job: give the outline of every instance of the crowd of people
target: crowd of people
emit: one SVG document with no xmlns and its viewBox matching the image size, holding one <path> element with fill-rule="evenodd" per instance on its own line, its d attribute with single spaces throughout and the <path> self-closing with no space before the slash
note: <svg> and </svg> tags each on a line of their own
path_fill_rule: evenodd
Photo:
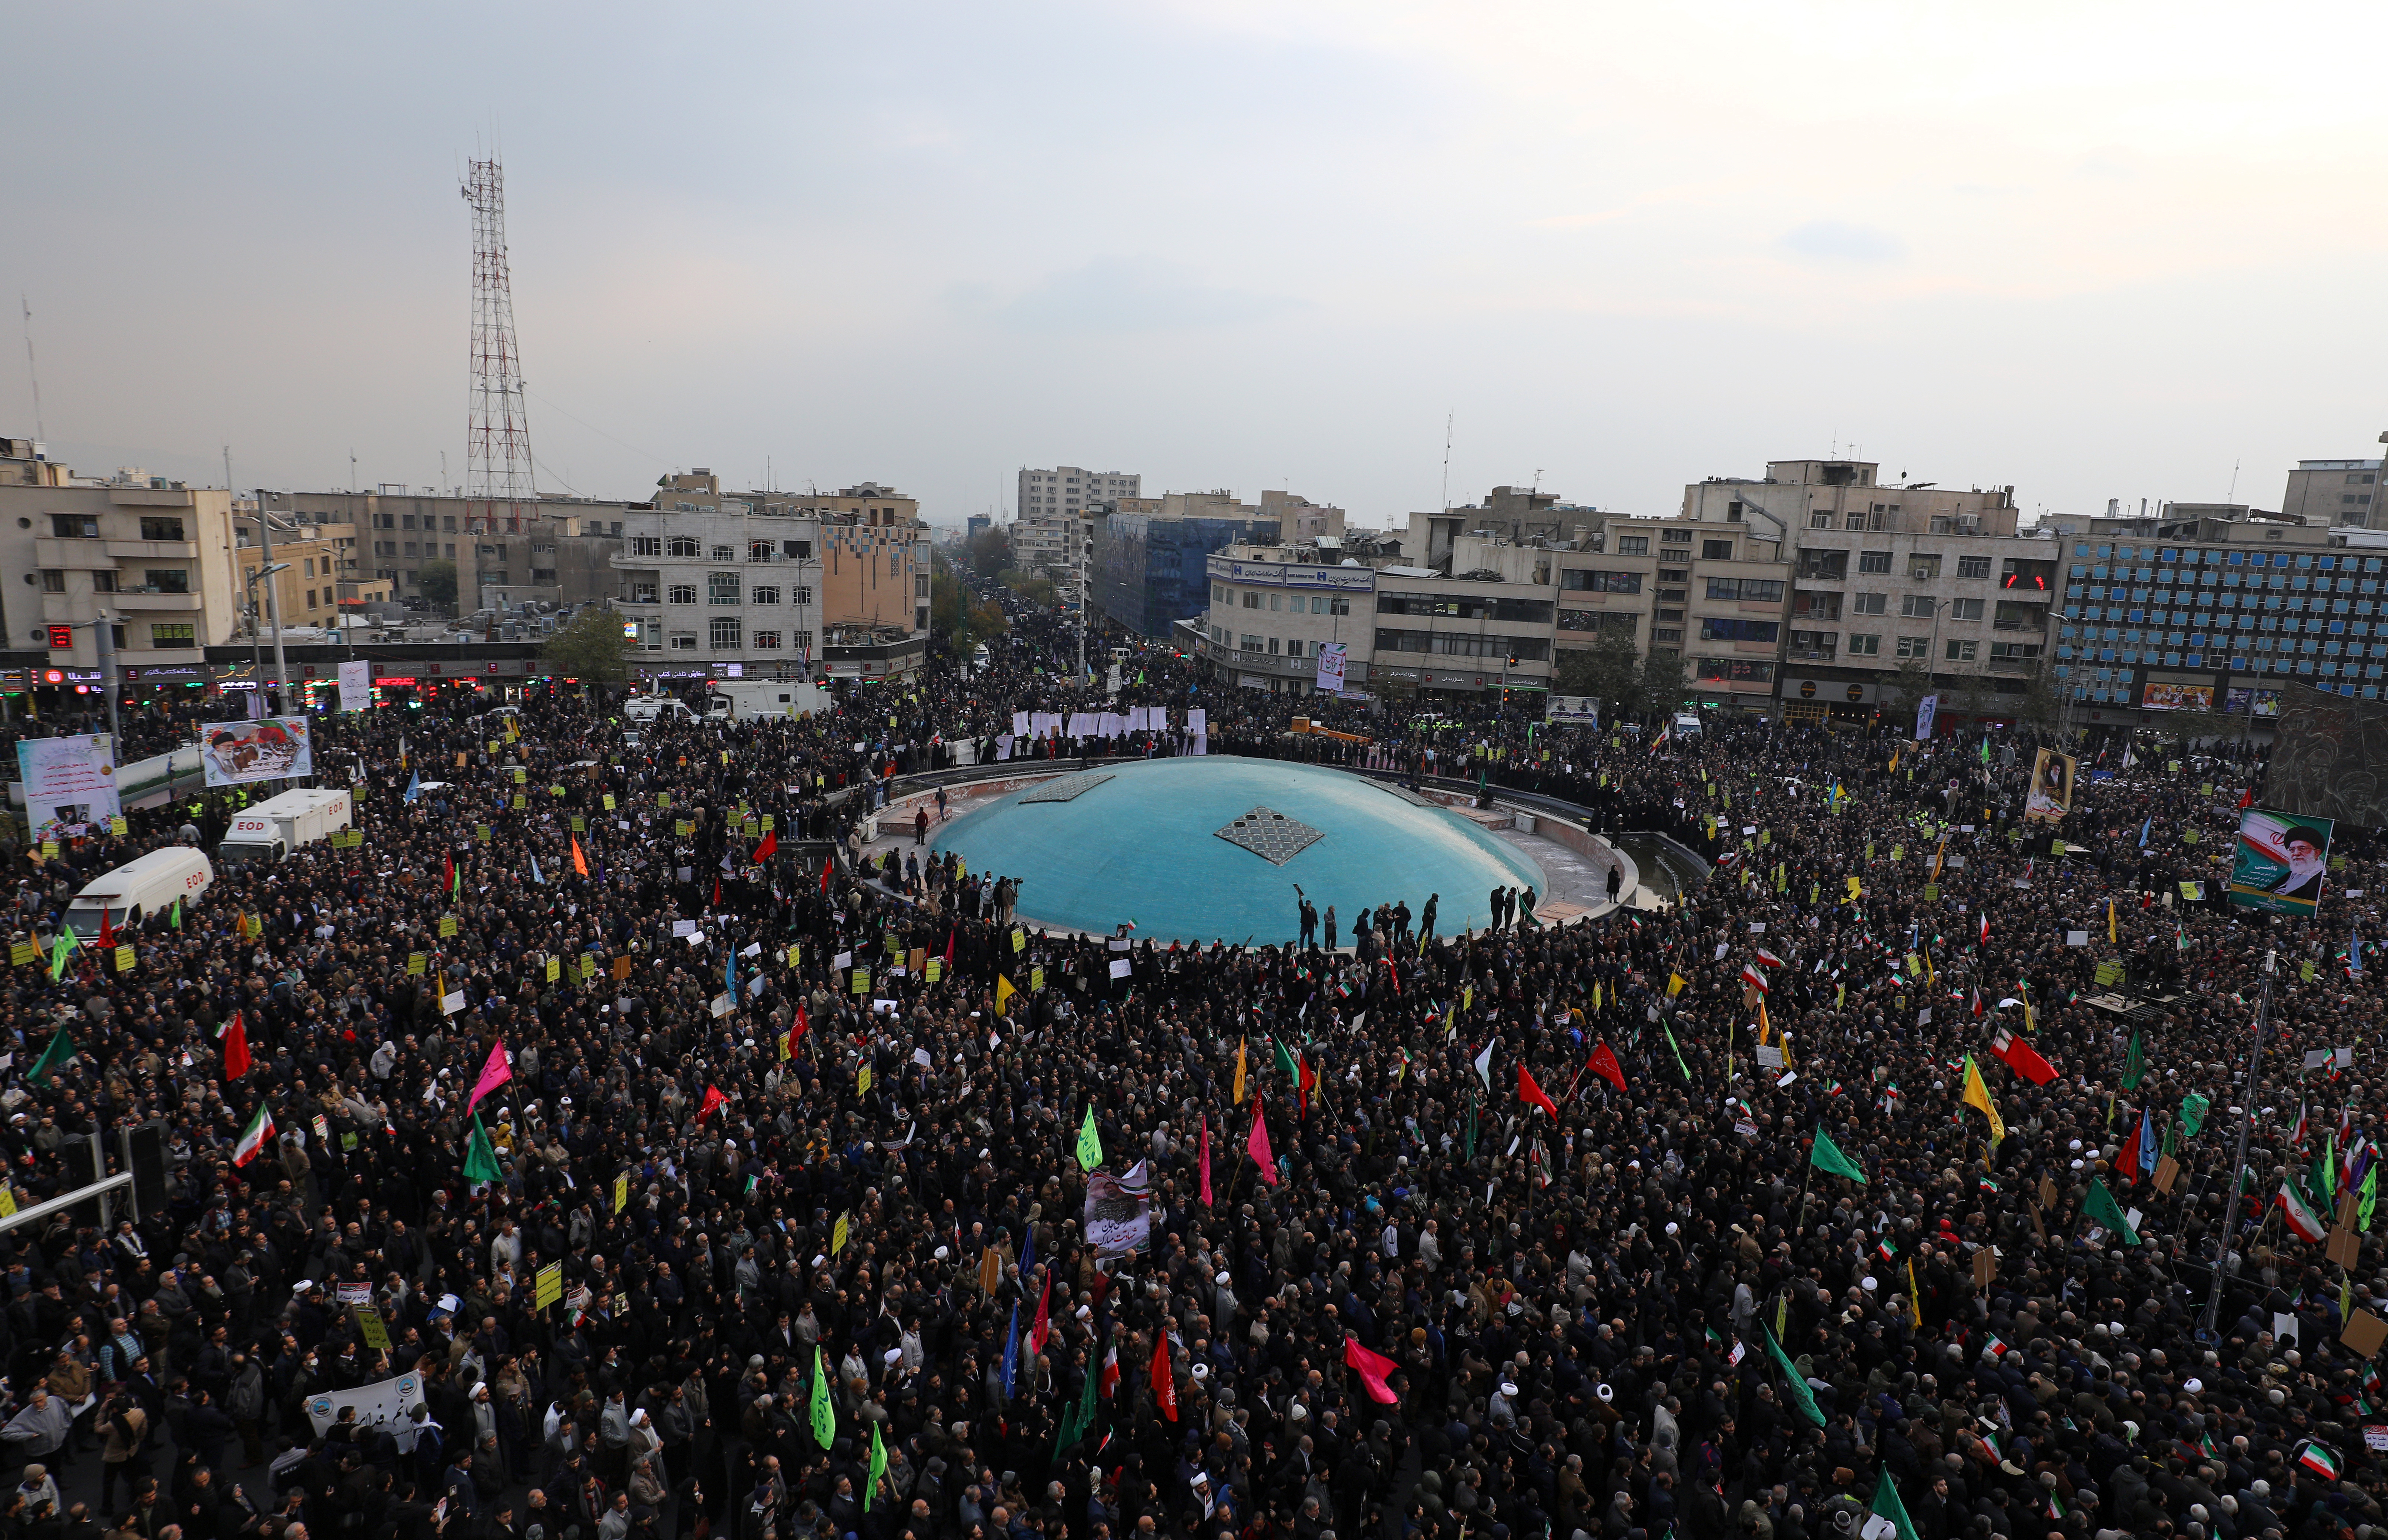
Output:
<svg viewBox="0 0 2388 1540">
<path fill-rule="evenodd" d="M 2318 918 L 2267 921 L 2217 901 L 2243 794 L 2261 797 L 2259 756 L 2085 749 L 2076 807 L 2056 829 L 2019 821 L 2033 738 L 1969 729 L 1925 743 L 1715 718 L 1696 736 L 1542 728 L 1492 704 L 1418 716 L 1212 685 L 1164 652 L 1130 658 L 1115 697 L 1073 671 L 1059 631 L 1029 618 L 980 668 L 841 688 L 833 716 L 631 727 L 603 700 L 536 694 L 514 716 L 448 706 L 322 718 L 317 778 L 353 788 L 361 840 L 220 871 L 203 902 L 132 928 L 133 967 L 91 944 L 57 952 L 65 903 L 92 873 L 177 838 L 210 843 L 244 794 L 217 790 L 45 857 L 21 847 L 0 1108 L 16 1208 L 88 1181 L 90 1136 L 156 1125 L 167 1151 L 167 1202 L 133 1216 L 69 1208 L 0 1232 L 8 1402 L 0 1445 L 25 1464 L 0 1526 L 39 1540 L 817 1538 L 820 1540 L 1542 1540 L 1857 1534 L 1874 1516 L 1923 1538 L 2382 1534 L 2382 1394 L 2361 1331 L 2388 1298 L 2365 1177 L 2378 1126 L 2376 847 L 2344 828 Z M 896 883 L 851 858 L 853 824 L 914 772 L 980 757 L 1190 752 L 1185 709 L 1207 712 L 1207 752 L 1327 759 L 1565 804 L 1598 831 L 1662 830 L 1713 864 L 1680 902 L 1573 923 L 1409 927 L 1400 871 L 1341 951 L 1286 927 L 1251 944 L 1111 942 L 1037 926 L 1035 886 L 932 857 Z M 1014 712 L 1164 706 L 1174 728 L 1092 742 L 1006 743 Z M 2284 1181 L 2354 1190 L 2345 1244 L 2305 1239 L 2275 1199 Z M 1368 744 L 1286 732 L 1297 709 Z M 2216 1330 L 2202 1330 L 2217 1251 L 2227 1255 Z M 2269 1031 L 2253 1088 L 2244 1069 L 2263 1000 Z"/>
</svg>

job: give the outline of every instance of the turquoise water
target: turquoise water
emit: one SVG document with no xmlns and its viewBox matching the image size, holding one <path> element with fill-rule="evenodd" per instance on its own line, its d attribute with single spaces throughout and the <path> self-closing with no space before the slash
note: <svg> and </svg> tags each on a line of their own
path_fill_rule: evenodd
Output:
<svg viewBox="0 0 2388 1540">
<path fill-rule="evenodd" d="M 932 843 L 935 851 L 958 850 L 970 871 L 1021 878 L 1020 914 L 1048 923 L 1099 933 L 1133 919 L 1139 937 L 1194 942 L 1289 942 L 1298 934 L 1297 883 L 1319 910 L 1337 909 L 1340 942 L 1349 945 L 1352 917 L 1363 907 L 1405 899 L 1416 915 L 1430 893 L 1439 893 L 1438 929 L 1445 934 L 1489 923 L 1489 895 L 1495 885 L 1550 891 L 1543 872 L 1522 851 L 1448 810 L 1417 807 L 1367 779 L 1322 767 L 1228 757 L 1188 757 L 1104 768 L 1114 777 L 1068 802 L 1023 803 L 1020 792 L 959 818 Z M 1259 806 L 1315 827 L 1325 834 L 1280 866 L 1213 834 Z"/>
</svg>

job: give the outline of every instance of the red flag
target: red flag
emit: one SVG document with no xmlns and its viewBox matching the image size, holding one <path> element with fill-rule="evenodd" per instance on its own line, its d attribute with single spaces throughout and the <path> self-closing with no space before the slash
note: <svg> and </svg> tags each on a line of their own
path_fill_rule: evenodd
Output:
<svg viewBox="0 0 2388 1540">
<path fill-rule="evenodd" d="M 1558 1116 L 1556 1108 L 1522 1063 L 1518 1068 L 1518 1094 L 1522 1102 L 1542 1107 L 1555 1119 Z"/>
<path fill-rule="evenodd" d="M 1207 1114 L 1204 1114 L 1200 1122 L 1199 1171 L 1200 1201 L 1206 1205 L 1213 1205 L 1211 1177 L 1210 1143 L 1207 1126 Z"/>
<path fill-rule="evenodd" d="M 2242 798 L 2237 806 L 2241 808 L 2246 808 L 2252 807 L 2252 787 L 2242 791 Z"/>
<path fill-rule="evenodd" d="M 719 909 L 721 895 L 719 879 L 718 875 L 714 881 L 712 897 L 710 907 L 716 909 Z"/>
<path fill-rule="evenodd" d="M 1620 1063 L 1609 1046 L 1604 1041 L 1595 1048 L 1588 1062 L 1588 1067 L 1594 1073 L 1609 1082 L 1620 1092 L 1627 1090 L 1627 1084 Z"/>
<path fill-rule="evenodd" d="M 1270 1186 L 1278 1185 L 1278 1178 L 1264 1122 L 1264 1113 L 1261 1099 L 1256 1092 L 1253 1102 L 1252 1126 L 1248 1140 L 1248 1152 L 1255 1164 L 1262 1179 Z"/>
<path fill-rule="evenodd" d="M 708 1084 L 696 1120 L 700 1125 L 715 1112 L 725 1105 L 728 1099 L 716 1086 Z"/>
<path fill-rule="evenodd" d="M 1157 1408 L 1171 1421 L 1177 1421 L 1177 1405 L 1169 1342 L 1165 1333 L 1157 1334 L 1154 1354 L 1149 1368 Z"/>
<path fill-rule="evenodd" d="M 1397 962 L 1390 956 L 1387 960 L 1391 983 L 1397 996 L 1403 992 L 1399 978 Z"/>
<path fill-rule="evenodd" d="M 116 934 L 110 923 L 108 909 L 104 904 L 102 913 L 102 922 L 98 937 L 98 948 L 103 952 L 112 951 L 116 945 Z"/>
<path fill-rule="evenodd" d="M 1029 1340 L 1029 1349 L 1032 1356 L 1042 1352 L 1049 1330 L 1048 1312 L 1051 1279 L 1051 1274 L 1048 1268 L 1045 1278 Z"/>
<path fill-rule="evenodd" d="M 762 840 L 756 848 L 752 859 L 754 862 L 758 863 L 775 854 L 778 847 L 776 830 L 766 833 Z"/>
<path fill-rule="evenodd" d="M 232 1080 L 244 1076 L 251 1067 L 251 1058 L 247 1042 L 242 1013 L 237 1010 L 222 1035 L 221 1050 L 225 1079 Z"/>
<path fill-rule="evenodd" d="M 1116 1341 L 1107 1348 L 1101 1365 L 1099 1374 L 1099 1394 L 1107 1400 L 1114 1394 L 1120 1379 Z M 1104 1278 L 1109 1275 L 1098 1275 Z"/>
<path fill-rule="evenodd" d="M 452 851 L 444 853 L 444 861 L 443 886 L 452 893 L 456 885 L 455 870 Z"/>
<path fill-rule="evenodd" d="M 824 896 L 830 892 L 831 873 L 833 863 L 833 859 L 825 857 L 821 876 L 820 890 Z"/>
<path fill-rule="evenodd" d="M 1317 1083 L 1317 1075 L 1314 1068 L 1307 1063 L 1306 1055 L 1297 1057 L 1298 1070 L 1298 1092 L 1301 1114 L 1306 1117 L 1308 1098 L 1312 1089 Z"/>
<path fill-rule="evenodd" d="M 2012 1031 L 2002 1028 L 1995 1036 L 1990 1047 L 1991 1053 L 2015 1072 L 2037 1085 L 2046 1085 L 2056 1079 L 2059 1072 L 2028 1044 L 2014 1036 Z"/>
<path fill-rule="evenodd" d="M 590 872 L 584 852 L 578 843 L 577 836 L 568 835 L 574 868 L 577 873 L 584 877 L 588 876 Z"/>
<path fill-rule="evenodd" d="M 955 930 L 949 926 L 948 939 L 945 947 L 943 961 L 946 969 L 950 969 L 953 963 L 955 944 Z"/>
<path fill-rule="evenodd" d="M 795 1050 L 809 1029 L 808 1015 L 805 1005 L 800 1002 L 797 1008 L 794 1022 L 788 1036 L 788 1045 L 791 1058 L 794 1055 Z"/>
<path fill-rule="evenodd" d="M 1390 1405 L 1397 1403 L 1399 1398 L 1387 1382 L 1387 1377 L 1397 1366 L 1392 1359 L 1370 1351 L 1360 1344 L 1356 1337 L 1347 1335 L 1344 1357 L 1346 1364 L 1357 1372 L 1372 1398 L 1380 1403 Z"/>
</svg>

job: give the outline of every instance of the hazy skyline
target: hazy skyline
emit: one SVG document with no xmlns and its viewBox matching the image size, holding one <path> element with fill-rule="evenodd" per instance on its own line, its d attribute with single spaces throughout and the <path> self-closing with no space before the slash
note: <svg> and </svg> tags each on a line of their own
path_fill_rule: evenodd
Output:
<svg viewBox="0 0 2388 1540">
<path fill-rule="evenodd" d="M 48 443 L 86 475 L 129 465 L 198 483 L 252 485 L 319 490 L 358 484 L 463 481 L 471 225 L 455 184 L 476 146 L 502 147 L 515 312 L 542 490 L 640 498 L 664 471 L 708 465 L 733 485 L 892 482 L 940 523 L 1010 506 L 1019 465 L 1142 472 L 1147 490 L 1287 488 L 1384 525 L 1440 501 L 1448 412 L 1454 503 L 1510 481 L 1634 514 L 1671 512 L 1684 482 L 1837 449 L 1947 486 L 2013 484 L 2021 508 L 2095 512 L 2110 498 L 2222 499 L 2275 506 L 2295 459 L 2375 455 L 2388 413 L 2379 358 L 2382 108 L 2372 81 L 2388 19 L 2354 7 L 1726 6 L 1685 9 L 1229 3 L 708 11 L 418 6 L 366 14 L 299 6 L 18 8 L 0 121 L 16 182 L 0 234 L 0 292 L 11 311 L 0 433 L 36 431 L 16 299 L 30 299 Z"/>
</svg>

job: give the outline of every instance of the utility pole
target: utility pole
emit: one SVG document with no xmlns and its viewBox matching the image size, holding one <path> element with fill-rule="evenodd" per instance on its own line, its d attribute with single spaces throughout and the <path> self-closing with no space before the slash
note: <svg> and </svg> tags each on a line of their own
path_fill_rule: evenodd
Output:
<svg viewBox="0 0 2388 1540">
<path fill-rule="evenodd" d="M 273 582 L 272 545 L 265 489 L 259 489 L 257 492 L 259 527 L 261 551 L 260 571 L 267 585 L 265 604 L 275 629 L 276 689 L 278 708 L 286 708 L 286 703 L 280 700 L 286 694 L 288 682 L 284 640 L 278 605 L 278 586 Z"/>
<path fill-rule="evenodd" d="M 2238 1222 L 2237 1205 L 2240 1201 L 2255 1108 L 2255 1098 L 2271 1003 L 2277 961 L 2277 950 L 2267 948 L 2245 1085 L 2242 1093 L 2242 1116 L 2237 1142 L 2229 1196 L 2223 1215 L 2208 1299 L 2203 1316 L 2200 1340 L 2209 1343 L 2218 1342 L 2217 1326 L 2225 1272 Z"/>
</svg>

